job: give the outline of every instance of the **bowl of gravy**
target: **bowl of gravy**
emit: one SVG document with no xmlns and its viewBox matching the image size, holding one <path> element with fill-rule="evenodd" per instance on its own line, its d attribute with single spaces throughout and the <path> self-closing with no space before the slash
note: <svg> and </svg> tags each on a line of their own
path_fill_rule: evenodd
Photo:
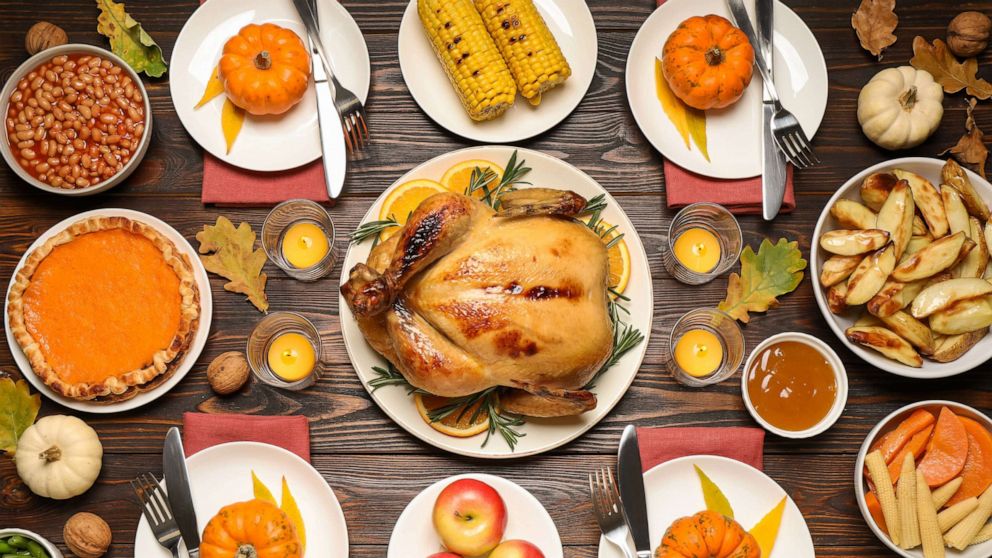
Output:
<svg viewBox="0 0 992 558">
<path fill-rule="evenodd" d="M 769 337 L 753 350 L 746 361 L 742 377 L 742 396 L 747 409 L 756 421 L 768 431 L 786 438 L 809 438 L 824 432 L 836 422 L 844 410 L 848 395 L 848 381 L 845 368 L 836 353 L 825 343 L 819 339 L 804 333 L 786 332 Z"/>
</svg>

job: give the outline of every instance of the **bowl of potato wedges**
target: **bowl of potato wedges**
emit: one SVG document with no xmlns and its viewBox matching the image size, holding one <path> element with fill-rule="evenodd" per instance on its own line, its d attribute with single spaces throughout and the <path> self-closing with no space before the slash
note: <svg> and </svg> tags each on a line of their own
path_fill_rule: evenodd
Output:
<svg viewBox="0 0 992 558">
<path fill-rule="evenodd" d="M 897 375 L 915 378 L 939 378 L 959 374 L 977 367 L 992 357 L 992 286 L 990 205 L 992 201 L 992 184 L 952 160 L 910 157 L 879 163 L 852 177 L 833 195 L 818 220 L 812 241 L 811 257 L 815 299 L 825 319 L 844 344 L 869 364 Z"/>
</svg>

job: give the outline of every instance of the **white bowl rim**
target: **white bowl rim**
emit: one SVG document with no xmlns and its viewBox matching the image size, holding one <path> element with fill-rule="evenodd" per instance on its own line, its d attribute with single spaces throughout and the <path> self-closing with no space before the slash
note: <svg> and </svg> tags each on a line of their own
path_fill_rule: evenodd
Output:
<svg viewBox="0 0 992 558">
<path fill-rule="evenodd" d="M 21 535 L 34 541 L 41 545 L 52 558 L 63 558 L 61 551 L 48 539 L 34 532 L 20 528 L 0 528 L 0 537 L 4 537 L 14 535 Z"/>
<path fill-rule="evenodd" d="M 146 115 L 144 132 L 137 148 L 133 150 L 133 156 L 121 170 L 106 180 L 85 188 L 73 189 L 57 188 L 39 181 L 22 168 L 16 158 L 10 145 L 5 126 L 0 133 L 0 144 L 0 153 L 8 165 L 21 180 L 36 188 L 50 193 L 74 197 L 88 196 L 105 191 L 118 185 L 132 173 L 140 163 L 150 144 L 152 133 L 152 111 L 151 102 L 146 88 L 139 74 L 125 61 L 109 50 L 93 45 L 82 43 L 69 43 L 48 48 L 33 55 L 17 66 L 0 90 L 0 106 L 5 116 L 9 105 L 9 99 L 18 80 L 42 63 L 53 57 L 68 53 L 86 52 L 110 59 L 124 70 L 141 91 Z"/>
<path fill-rule="evenodd" d="M 814 296 L 822 316 L 839 340 L 852 352 L 869 365 L 899 376 L 918 379 L 935 379 L 948 377 L 964 373 L 979 367 L 992 357 L 992 350 L 985 359 L 970 364 L 962 359 L 946 363 L 941 363 L 925 360 L 925 368 L 915 368 L 898 363 L 868 349 L 855 345 L 847 339 L 836 318 L 829 310 L 824 293 L 819 281 L 819 246 L 817 241 L 826 223 L 830 208 L 852 188 L 860 184 L 869 174 L 909 164 L 944 164 L 946 160 L 930 157 L 914 157 L 893 158 L 873 165 L 852 176 L 833 194 L 824 207 L 817 221 L 811 240 L 809 264 Z M 982 190 L 989 191 L 992 185 L 985 179 L 968 169 L 964 169 L 970 179 Z"/>
<path fill-rule="evenodd" d="M 742 398 L 749 413 L 763 428 L 772 433 L 785 438 L 800 439 L 810 438 L 822 433 L 834 425 L 841 415 L 846 407 L 849 387 L 846 369 L 842 361 L 834 350 L 826 343 L 820 339 L 806 333 L 798 332 L 782 332 L 766 338 L 753 349 L 746 360 L 741 375 L 741 386 Z M 796 341 L 811 346 L 827 358 L 834 370 L 834 375 L 837 382 L 837 389 L 834 402 L 827 414 L 815 425 L 807 429 L 799 431 L 790 431 L 779 428 L 769 423 L 756 411 L 749 397 L 747 385 L 748 372 L 757 354 L 772 344 L 782 340 Z"/>
</svg>

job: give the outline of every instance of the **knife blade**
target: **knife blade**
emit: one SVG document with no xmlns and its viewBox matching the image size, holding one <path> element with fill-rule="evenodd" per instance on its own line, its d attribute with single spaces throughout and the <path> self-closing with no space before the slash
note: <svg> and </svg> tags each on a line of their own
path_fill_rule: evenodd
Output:
<svg viewBox="0 0 992 558">
<path fill-rule="evenodd" d="M 166 436 L 163 453 L 163 469 L 166 485 L 168 499 L 190 558 L 198 558 L 200 542 L 196 513 L 193 504 L 183 446 L 178 428 L 172 426 Z"/>
<path fill-rule="evenodd" d="M 652 556 L 642 468 L 636 429 L 633 425 L 628 425 L 624 430 L 620 442 L 618 456 L 618 481 L 620 497 L 629 529 L 639 558 L 648 558 Z"/>
<path fill-rule="evenodd" d="M 318 16 L 315 5 L 312 11 L 308 0 L 294 0 L 294 5 L 306 28 L 309 46 L 317 105 L 318 124 L 324 171 L 325 185 L 328 196 L 332 199 L 338 198 L 343 190 L 347 164 L 345 142 L 341 116 L 333 100 L 332 86 L 327 76 L 329 62 L 326 58 L 319 36 Z"/>
<path fill-rule="evenodd" d="M 776 217 L 784 200 L 787 176 L 785 155 L 777 148 L 771 130 L 770 124 L 775 112 L 775 106 L 768 91 L 763 86 L 762 119 L 762 167 L 763 219 L 770 221 Z M 755 5 L 757 25 L 756 30 L 759 41 L 759 55 L 764 59 L 770 75 L 774 75 L 774 0 L 756 0 Z"/>
</svg>

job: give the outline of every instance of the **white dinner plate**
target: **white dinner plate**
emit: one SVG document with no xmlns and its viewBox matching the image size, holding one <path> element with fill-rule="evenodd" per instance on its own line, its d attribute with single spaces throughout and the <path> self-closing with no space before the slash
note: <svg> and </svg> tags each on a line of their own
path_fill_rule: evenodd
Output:
<svg viewBox="0 0 992 558">
<path fill-rule="evenodd" d="M 642 361 L 651 333 L 653 298 L 650 272 L 646 254 L 637 233 L 619 204 L 591 177 L 566 162 L 537 151 L 518 149 L 518 162 L 522 159 L 531 170 L 524 180 L 543 187 L 570 189 L 588 199 L 603 194 L 609 204 L 602 214 L 604 220 L 617 226 L 629 248 L 632 268 L 630 281 L 624 294 L 631 299 L 626 305 L 631 314 L 623 319 L 641 331 L 646 338 L 598 379 L 594 390 L 599 400 L 595 409 L 578 416 L 549 419 L 528 418 L 521 431 L 527 434 L 520 439 L 514 451 L 497 435 L 493 436 L 485 447 L 480 447 L 485 435 L 463 438 L 450 437 L 437 431 L 424 422 L 404 388 L 399 386 L 384 387 L 373 392 L 367 383 L 376 377 L 372 367 L 386 367 L 386 361 L 367 344 L 344 298 L 339 298 L 342 335 L 351 361 L 361 381 L 370 392 L 373 399 L 396 423 L 418 438 L 434 446 L 458 454 L 483 458 L 511 458 L 541 453 L 562 445 L 578 437 L 605 417 L 621 398 L 632 382 Z M 454 151 L 425 162 L 403 175 L 375 201 L 363 219 L 362 223 L 377 220 L 382 201 L 395 186 L 416 178 L 440 179 L 445 170 L 457 162 L 481 158 L 504 166 L 515 148 L 503 146 L 485 146 Z M 353 265 L 366 262 L 371 246 L 371 240 L 357 245 L 350 245 L 343 264 L 341 282 L 345 282 Z"/>
<path fill-rule="evenodd" d="M 628 101 L 637 124 L 649 141 L 662 155 L 683 168 L 705 176 L 727 179 L 752 177 L 761 174 L 761 120 L 762 80 L 756 68 L 751 83 L 740 100 L 730 107 L 706 111 L 706 122 L 708 149 L 711 161 L 707 162 L 695 145 L 689 149 L 663 110 L 657 97 L 655 77 L 655 58 L 660 58 L 665 41 L 681 22 L 690 17 L 714 14 L 731 19 L 725 0 L 668 0 L 653 12 L 639 30 L 630 48 L 626 68 L 626 85 Z M 774 15 L 774 60 L 775 84 L 784 106 L 795 114 L 809 138 L 814 136 L 819 127 L 826 109 L 828 89 L 827 70 L 823 55 L 815 37 L 799 16 L 783 3 L 776 1 Z M 753 0 L 746 0 L 746 4 L 753 19 L 754 9 Z"/>
<path fill-rule="evenodd" d="M 443 489 L 456 480 L 467 478 L 478 480 L 487 483 L 499 493 L 507 509 L 507 525 L 503 540 L 522 539 L 538 547 L 546 558 L 563 558 L 562 544 L 554 522 L 542 504 L 529 492 L 515 483 L 501 477 L 485 474 L 466 474 L 446 478 L 426 488 L 409 503 L 396 522 L 388 545 L 387 558 L 398 558 L 425 557 L 444 550 L 442 543 L 432 524 L 432 514 L 435 501 Z"/>
<path fill-rule="evenodd" d="M 813 541 L 801 512 L 791 498 L 774 480 L 751 466 L 729 458 L 707 455 L 699 455 L 679 458 L 654 467 L 644 474 L 644 479 L 651 545 L 656 549 L 667 528 L 678 518 L 692 515 L 706 509 L 702 490 L 694 466 L 699 466 L 708 477 L 714 481 L 725 494 L 734 512 L 735 519 L 748 531 L 786 496 L 787 500 L 778 536 L 771 556 L 761 558 L 816 558 Z M 601 537 L 598 558 L 623 558 L 623 552 Z"/>
<path fill-rule="evenodd" d="M 598 56 L 598 43 L 595 25 L 590 11 L 584 0 L 533 0 L 536 7 L 552 32 L 572 70 L 572 75 L 561 85 L 545 93 L 539 106 L 533 108 L 519 93 L 512 107 L 499 117 L 491 121 L 477 122 L 469 117 L 433 51 L 417 12 L 417 0 L 411 0 L 403 16 L 399 31 L 398 48 L 400 67 L 407 87 L 416 102 L 429 117 L 445 129 L 462 137 L 485 143 L 513 143 L 533 137 L 555 126 L 569 115 L 584 97 L 592 81 Z"/>
<path fill-rule="evenodd" d="M 231 442 L 207 448 L 187 458 L 187 462 L 193 505 L 196 512 L 198 528 L 201 534 L 212 517 L 225 505 L 253 499 L 252 470 L 271 491 L 277 502 L 281 501 L 281 478 L 285 478 L 300 510 L 307 533 L 307 540 L 304 558 L 347 558 L 349 554 L 348 534 L 343 512 L 333 491 L 318 471 L 297 455 L 279 447 L 257 442 Z M 143 515 L 136 529 L 134 551 L 137 558 L 171 558 L 170 552 L 158 544 Z"/>
<path fill-rule="evenodd" d="M 51 227 L 29 246 L 16 266 L 4 300 L 4 322 L 8 346 L 21 373 L 36 389 L 50 399 L 68 408 L 89 413 L 101 414 L 122 412 L 140 407 L 161 397 L 181 381 L 194 365 L 203 349 L 208 337 L 212 316 L 212 295 L 209 279 L 197 252 L 180 233 L 163 221 L 144 213 L 127 209 L 108 208 L 84 212 L 68 218 Z M 67 398 L 50 389 L 34 372 L 27 357 L 23 352 L 11 332 L 7 305 L 11 286 L 27 255 L 49 239 L 67 228 L 73 223 L 91 217 L 105 217 L 120 216 L 147 224 L 172 241 L 180 252 L 186 255 L 192 265 L 200 297 L 200 316 L 195 336 L 188 350 L 182 357 L 177 369 L 171 377 L 160 385 L 121 402 L 103 404 Z"/>
<path fill-rule="evenodd" d="M 273 23 L 290 29 L 305 39 L 305 30 L 291 0 L 209 0 L 201 5 L 189 18 L 177 38 L 170 62 L 170 91 L 175 109 L 187 131 L 207 152 L 232 165 L 253 171 L 276 171 L 292 169 L 321 157 L 316 100 L 311 79 L 310 90 L 298 104 L 282 115 L 258 117 L 249 115 L 230 153 L 226 153 L 226 144 L 221 127 L 221 111 L 225 96 L 220 95 L 199 109 L 194 108 L 219 60 L 224 44 L 244 26 L 251 23 Z M 318 8 L 321 39 L 339 81 L 364 103 L 367 98 L 370 82 L 370 63 L 368 51 L 360 29 L 345 8 L 335 0 L 318 0 Z"/>
</svg>

